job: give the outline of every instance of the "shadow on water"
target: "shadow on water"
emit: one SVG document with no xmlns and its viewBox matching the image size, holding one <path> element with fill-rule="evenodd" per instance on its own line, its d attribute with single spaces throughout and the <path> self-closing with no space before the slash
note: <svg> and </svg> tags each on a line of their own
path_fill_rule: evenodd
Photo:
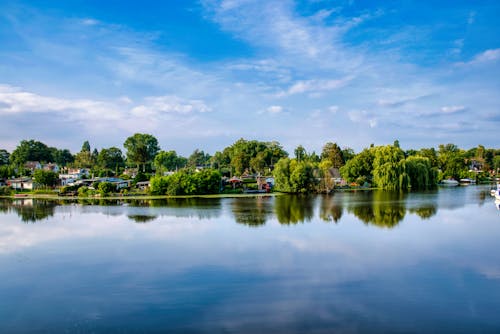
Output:
<svg viewBox="0 0 500 334">
<path fill-rule="evenodd" d="M 366 224 L 372 224 L 381 227 L 391 228 L 399 224 L 404 218 L 406 213 L 405 198 L 406 194 L 399 192 L 377 191 L 366 191 L 358 194 L 358 200 L 348 202 L 347 208 L 348 212 L 352 213 L 363 222 Z"/>
<path fill-rule="evenodd" d="M 322 195 L 320 201 L 319 216 L 323 221 L 328 222 L 335 222 L 335 223 L 339 222 L 343 214 L 343 205 L 341 200 L 342 198 L 341 196 L 329 195 Z"/>
<path fill-rule="evenodd" d="M 266 197 L 256 196 L 258 197 L 243 198 L 233 199 L 230 206 L 236 223 L 247 225 L 251 227 L 256 227 L 260 226 L 265 225 L 267 219 L 273 215 L 273 199 L 270 197 Z"/>
<path fill-rule="evenodd" d="M 4 200 L 0 201 L 0 211 L 5 212 L 15 212 L 20 218 L 22 222 L 27 223 L 34 223 L 38 221 L 46 219 L 50 217 L 54 216 L 55 208 L 60 204 L 54 201 L 34 199 L 18 199 L 14 200 Z"/>
<path fill-rule="evenodd" d="M 280 224 L 290 225 L 291 224 L 296 224 L 311 221 L 314 216 L 314 204 L 315 196 L 303 195 L 285 195 L 276 197 L 274 206 L 276 217 Z"/>
</svg>

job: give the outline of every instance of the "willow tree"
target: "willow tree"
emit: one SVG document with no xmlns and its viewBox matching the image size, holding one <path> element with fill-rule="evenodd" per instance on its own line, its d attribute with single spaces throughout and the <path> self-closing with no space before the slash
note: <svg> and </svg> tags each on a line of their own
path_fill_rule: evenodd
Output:
<svg viewBox="0 0 500 334">
<path fill-rule="evenodd" d="M 405 170 L 404 152 L 399 147 L 388 145 L 375 148 L 375 154 L 373 164 L 373 175 L 374 181 L 379 188 L 387 190 L 403 190 L 408 188 L 408 176 Z"/>
<path fill-rule="evenodd" d="M 436 185 L 437 181 L 437 169 L 432 167 L 429 159 L 425 157 L 417 156 L 410 156 L 405 160 L 406 172 L 409 178 L 410 185 L 412 190 L 418 190 L 427 189 L 431 187 Z"/>
</svg>

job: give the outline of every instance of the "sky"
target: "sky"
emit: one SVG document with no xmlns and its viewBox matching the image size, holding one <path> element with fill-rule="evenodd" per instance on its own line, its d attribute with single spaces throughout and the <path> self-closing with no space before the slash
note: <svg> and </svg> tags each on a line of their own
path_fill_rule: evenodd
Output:
<svg viewBox="0 0 500 334">
<path fill-rule="evenodd" d="M 280 142 L 289 153 L 300 144 L 309 152 L 320 152 L 325 142 L 336 142 L 357 152 L 371 144 L 386 145 L 398 139 L 403 149 L 429 147 L 452 142 L 465 149 L 480 145 L 499 148 L 500 138 L 500 5 L 498 1 L 368 1 L 290 0 L 110 1 L 22 1 L 0 0 L 0 147 L 12 152 L 22 139 L 33 139 L 77 153 L 86 139 L 93 148 L 122 147 L 125 139 L 135 133 L 148 133 L 155 136 L 163 150 L 174 150 L 186 156 L 198 148 L 212 155 L 240 138 Z"/>
</svg>

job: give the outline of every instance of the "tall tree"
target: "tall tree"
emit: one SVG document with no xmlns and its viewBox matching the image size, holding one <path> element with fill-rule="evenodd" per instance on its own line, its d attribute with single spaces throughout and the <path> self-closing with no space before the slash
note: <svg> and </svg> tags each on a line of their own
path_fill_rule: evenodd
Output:
<svg viewBox="0 0 500 334">
<path fill-rule="evenodd" d="M 21 165 L 28 161 L 53 162 L 53 158 L 52 153 L 49 147 L 45 144 L 41 142 L 33 140 L 22 140 L 20 143 L 12 153 L 10 157 L 11 161 L 16 164 Z"/>
<path fill-rule="evenodd" d="M 127 151 L 126 154 L 128 160 L 138 166 L 143 165 L 143 171 L 145 171 L 145 165 L 153 160 L 156 155 L 160 149 L 157 139 L 153 135 L 137 133 L 127 138 L 123 145 Z"/>
<path fill-rule="evenodd" d="M 322 160 L 327 160 L 331 161 L 332 165 L 334 168 L 338 168 L 342 167 L 345 163 L 344 164 L 344 159 L 342 153 L 342 151 L 339 146 L 335 143 L 328 142 L 325 145 L 322 152 L 321 157 Z"/>
<path fill-rule="evenodd" d="M 4 149 L 0 149 L 0 166 L 9 164 L 9 159 L 10 155 L 8 151 Z"/>
<path fill-rule="evenodd" d="M 302 145 L 300 145 L 294 150 L 295 158 L 299 161 L 303 161 L 306 157 L 307 153 L 305 149 Z"/>
<path fill-rule="evenodd" d="M 103 148 L 98 154 L 97 159 L 97 163 L 101 168 L 110 169 L 116 169 L 120 167 L 124 167 L 124 160 L 122 152 L 119 148 L 115 147 L 108 148 Z"/>
<path fill-rule="evenodd" d="M 82 145 L 81 152 L 88 151 L 86 152 L 90 152 L 91 148 L 89 141 L 85 141 Z"/>
<path fill-rule="evenodd" d="M 188 158 L 187 166 L 194 168 L 198 166 L 204 166 L 209 163 L 210 159 L 210 155 L 205 153 L 203 150 L 196 149 Z"/>
<path fill-rule="evenodd" d="M 177 155 L 176 151 L 173 150 L 169 151 L 160 151 L 155 157 L 153 163 L 157 171 L 161 174 L 164 170 L 169 171 L 173 171 L 186 166 L 187 160 L 186 158 Z"/>
</svg>

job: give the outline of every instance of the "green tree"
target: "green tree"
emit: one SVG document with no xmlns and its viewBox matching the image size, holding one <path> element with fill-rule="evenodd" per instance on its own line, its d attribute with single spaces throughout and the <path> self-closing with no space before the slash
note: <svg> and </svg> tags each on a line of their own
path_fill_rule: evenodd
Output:
<svg viewBox="0 0 500 334">
<path fill-rule="evenodd" d="M 22 140 L 10 156 L 12 162 L 18 165 L 22 165 L 28 161 L 53 162 L 53 158 L 52 153 L 49 147 L 45 144 L 41 142 L 33 140 Z"/>
<path fill-rule="evenodd" d="M 467 168 L 463 154 L 463 152 L 455 144 L 439 145 L 439 152 L 438 157 L 439 167 L 442 172 L 442 178 L 453 178 L 458 180 L 463 172 L 467 172 Z"/>
<path fill-rule="evenodd" d="M 409 156 L 405 161 L 405 166 L 407 175 L 408 175 L 412 191 L 413 190 L 419 190 L 431 188 L 437 184 L 437 170 L 435 167 L 431 167 L 431 164 L 428 158 L 419 156 Z"/>
<path fill-rule="evenodd" d="M 113 183 L 107 182 L 100 182 L 98 186 L 98 191 L 100 195 L 104 197 L 107 196 L 108 196 L 115 191 L 116 191 L 116 187 Z"/>
<path fill-rule="evenodd" d="M 91 147 L 89 141 L 85 141 L 82 145 L 81 152 L 89 152 L 91 151 Z"/>
<path fill-rule="evenodd" d="M 307 154 L 306 150 L 305 149 L 302 145 L 299 145 L 294 151 L 295 157 L 298 162 L 302 161 L 306 158 Z"/>
<path fill-rule="evenodd" d="M 323 148 L 321 156 L 321 160 L 327 160 L 331 161 L 332 165 L 334 168 L 338 168 L 342 167 L 345 163 L 343 158 L 342 151 L 339 146 L 335 143 L 327 142 Z"/>
<path fill-rule="evenodd" d="M 75 158 L 68 149 L 64 149 L 50 148 L 52 149 L 52 153 L 54 160 L 55 163 L 61 166 L 65 166 L 73 162 L 74 162 Z"/>
<path fill-rule="evenodd" d="M 10 155 L 8 151 L 4 149 L 0 149 L 0 166 L 9 164 L 9 159 Z"/>
<path fill-rule="evenodd" d="M 98 154 L 97 159 L 97 163 L 100 168 L 113 170 L 114 169 L 121 168 L 125 166 L 124 158 L 122 152 L 119 148 L 115 147 L 108 148 L 103 148 Z"/>
<path fill-rule="evenodd" d="M 199 166 L 204 166 L 208 164 L 210 160 L 210 155 L 205 153 L 203 150 L 196 149 L 192 154 L 188 157 L 187 166 L 194 168 L 198 167 Z"/>
<path fill-rule="evenodd" d="M 132 163 L 136 164 L 138 168 L 141 164 L 143 167 L 144 172 L 146 164 L 152 161 L 160 149 L 157 139 L 153 135 L 137 133 L 132 136 L 128 137 L 124 143 L 124 146 L 126 150 L 127 159 Z"/>
<path fill-rule="evenodd" d="M 379 188 L 386 190 L 395 190 L 406 189 L 408 186 L 408 177 L 405 171 L 404 152 L 399 147 L 388 145 L 386 146 L 382 146 L 375 148 L 375 153 L 373 165 L 373 179 Z"/>
<path fill-rule="evenodd" d="M 173 171 L 185 167 L 187 163 L 187 159 L 183 157 L 177 155 L 176 151 L 173 150 L 169 151 L 160 151 L 155 157 L 153 163 L 157 171 L 161 174 L 165 171 Z"/>
<path fill-rule="evenodd" d="M 316 178 L 314 176 L 314 165 L 307 161 L 298 162 L 296 159 L 282 158 L 277 163 L 273 172 L 273 175 L 275 179 L 275 186 L 278 191 L 292 193 L 302 193 L 314 191 L 317 184 Z"/>
<path fill-rule="evenodd" d="M 57 173 L 40 169 L 38 169 L 34 171 L 33 176 L 34 182 L 39 185 L 51 187 L 56 185 L 58 181 L 58 177 Z"/>
<path fill-rule="evenodd" d="M 365 149 L 361 152 L 348 161 L 344 166 L 340 168 L 340 172 L 342 176 L 346 181 L 351 182 L 357 182 L 358 184 L 362 184 L 366 182 L 372 183 L 373 179 L 373 175 L 374 147 L 369 149 Z"/>
</svg>

